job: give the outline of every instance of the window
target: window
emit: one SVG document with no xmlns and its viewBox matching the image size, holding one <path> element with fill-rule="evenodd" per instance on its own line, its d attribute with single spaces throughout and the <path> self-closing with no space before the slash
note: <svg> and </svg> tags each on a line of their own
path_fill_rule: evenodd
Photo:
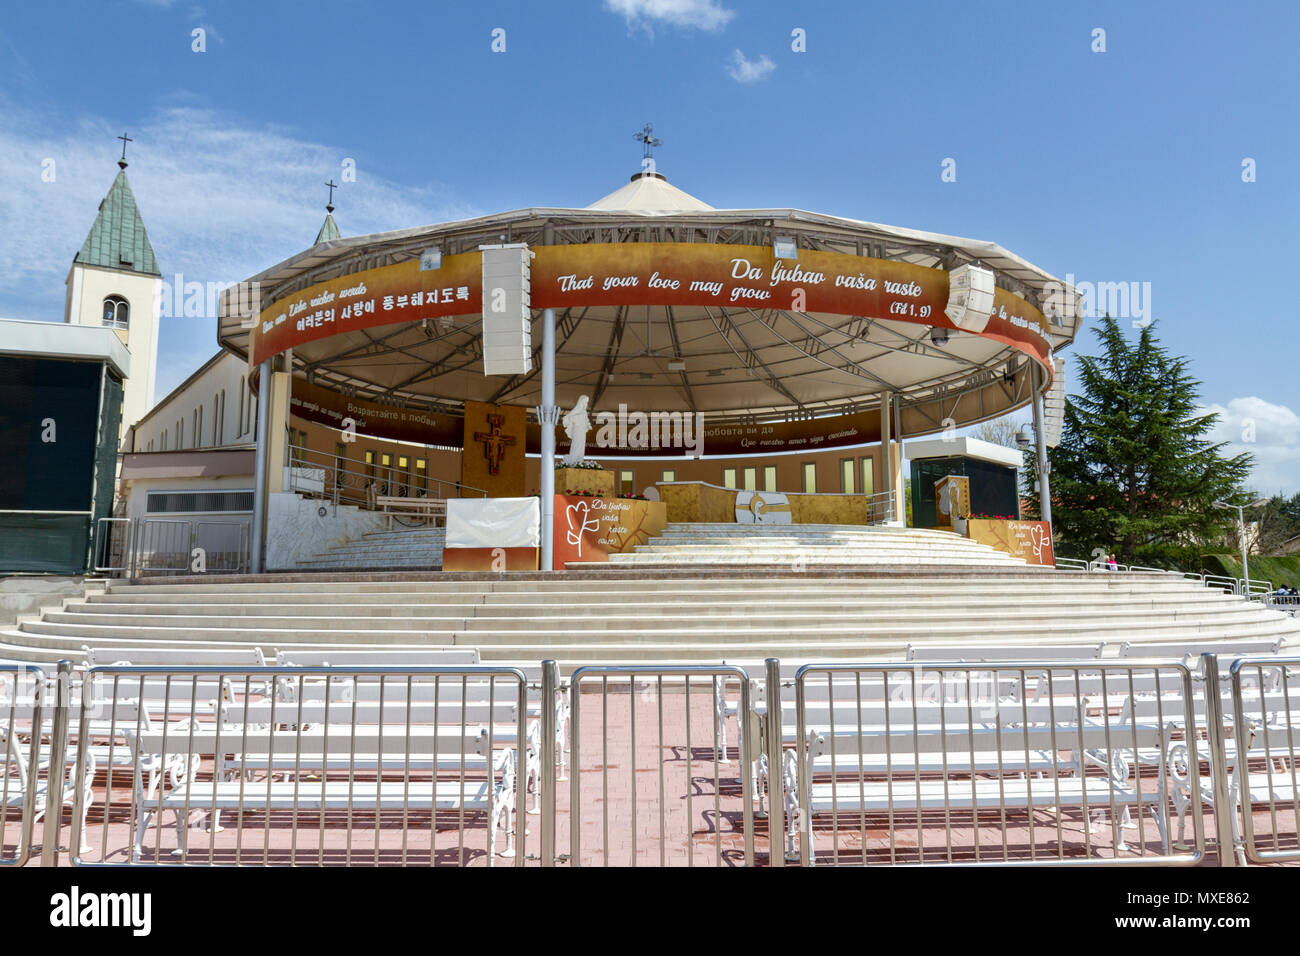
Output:
<svg viewBox="0 0 1300 956">
<path fill-rule="evenodd" d="M 427 459 L 421 458 L 415 460 L 414 487 L 415 491 L 428 491 L 428 478 Z"/>
<path fill-rule="evenodd" d="M 676 478 L 675 469 L 664 469 L 661 474 L 661 482 L 675 482 Z"/>
<path fill-rule="evenodd" d="M 221 512 L 247 512 L 253 510 L 253 490 L 237 490 L 233 491 L 170 492 L 151 492 L 147 494 L 146 512 L 151 513 L 198 513 Z"/>
<path fill-rule="evenodd" d="M 874 494 L 874 460 L 870 457 L 864 457 L 859 460 L 862 480 L 862 493 L 869 496 Z"/>
<path fill-rule="evenodd" d="M 841 492 L 845 494 L 855 494 L 855 462 L 851 459 L 840 459 Z"/>
<path fill-rule="evenodd" d="M 184 445 L 184 422 L 183 418 L 177 420 L 177 434 L 176 449 L 179 450 L 183 449 Z"/>
<path fill-rule="evenodd" d="M 752 467 L 743 469 L 743 476 L 744 490 L 749 491 L 757 491 L 757 469 Z"/>
<path fill-rule="evenodd" d="M 168 450 L 168 438 L 169 432 L 165 428 L 161 436 L 160 445 L 160 450 L 164 451 Z"/>
<path fill-rule="evenodd" d="M 245 390 L 241 388 L 240 393 L 240 403 L 237 423 L 238 433 L 236 437 L 242 437 L 245 432 L 245 427 L 244 423 L 245 417 Z"/>
<path fill-rule="evenodd" d="M 398 484 L 397 493 L 404 496 L 408 496 L 412 493 L 409 487 L 410 476 L 409 474 L 410 462 L 408 456 L 398 456 L 398 472 L 396 478 Z"/>
<path fill-rule="evenodd" d="M 774 466 L 764 466 L 764 490 L 769 493 L 777 493 L 777 468 Z"/>
<path fill-rule="evenodd" d="M 383 495 L 390 495 L 393 493 L 390 489 L 392 458 L 391 453 L 385 453 L 380 454 L 380 481 L 378 494 Z"/>
<path fill-rule="evenodd" d="M 620 493 L 625 494 L 633 493 L 635 488 L 635 483 L 634 472 L 631 470 L 622 470 L 620 473 Z"/>
<path fill-rule="evenodd" d="M 375 465 L 376 457 L 376 452 L 373 450 L 366 450 L 364 454 L 366 469 L 366 474 L 369 479 L 374 479 L 376 475 Z"/>
<path fill-rule="evenodd" d="M 195 409 L 193 414 L 192 431 L 194 447 L 199 448 L 202 444 L 203 406 L 201 405 Z"/>
<path fill-rule="evenodd" d="M 816 469 L 816 464 L 813 462 L 807 462 L 802 465 L 803 483 L 803 492 L 812 494 L 817 492 Z"/>
<path fill-rule="evenodd" d="M 737 470 L 734 468 L 723 468 L 722 486 L 729 489 L 735 489 L 737 486 Z"/>
<path fill-rule="evenodd" d="M 307 433 L 303 430 L 289 428 L 289 453 L 291 464 L 298 465 L 304 464 L 307 459 Z"/>
<path fill-rule="evenodd" d="M 217 409 L 215 416 L 213 438 L 214 447 L 222 444 L 224 429 L 224 415 L 226 394 L 224 388 L 220 394 L 219 403 L 215 404 Z"/>
<path fill-rule="evenodd" d="M 129 314 L 130 308 L 128 302 L 119 296 L 108 296 L 103 303 L 103 317 L 102 324 L 107 327 L 123 330 L 127 330 L 129 325 Z"/>
</svg>

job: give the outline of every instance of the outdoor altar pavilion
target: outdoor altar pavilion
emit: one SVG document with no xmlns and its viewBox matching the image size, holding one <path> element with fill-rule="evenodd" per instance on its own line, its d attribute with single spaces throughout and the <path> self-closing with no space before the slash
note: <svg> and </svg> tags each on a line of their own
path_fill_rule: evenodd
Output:
<svg viewBox="0 0 1300 956">
<path fill-rule="evenodd" d="M 254 550 L 265 521 L 267 481 L 284 465 L 284 450 L 264 437 L 283 435 L 291 413 L 336 428 L 452 449 L 480 441 L 490 459 L 488 435 L 540 457 L 544 568 L 559 415 L 587 395 L 592 417 L 623 410 L 700 416 L 706 457 L 740 455 L 759 461 L 791 451 L 881 444 L 883 492 L 902 490 L 900 438 L 946 433 L 1032 404 L 1040 474 L 1045 473 L 1044 395 L 1061 388 L 1059 350 L 1073 342 L 1081 321 L 1080 299 L 1062 281 L 994 243 L 785 208 L 716 209 L 647 170 L 584 208 L 528 208 L 460 221 L 346 238 L 325 229 L 315 245 L 226 291 L 219 316 L 218 338 L 224 349 L 247 360 L 258 389 L 270 380 L 272 401 L 259 401 Z M 589 435 L 588 450 L 597 457 L 681 455 L 654 447 L 595 447 Z M 486 329 L 502 295 L 523 321 Z M 505 293 L 487 273 L 486 255 L 508 263 Z M 1040 487 L 1043 518 L 1051 520 L 1046 481 Z M 890 503 L 901 520 L 904 502 L 894 493 Z"/>
</svg>

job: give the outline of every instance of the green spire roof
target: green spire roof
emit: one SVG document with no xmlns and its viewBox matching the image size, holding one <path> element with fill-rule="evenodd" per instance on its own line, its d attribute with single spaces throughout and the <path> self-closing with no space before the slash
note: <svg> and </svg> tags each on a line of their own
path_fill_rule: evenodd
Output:
<svg viewBox="0 0 1300 956">
<path fill-rule="evenodd" d="M 117 175 L 107 195 L 100 205 L 97 217 L 74 262 L 118 270 L 150 275 L 160 275 L 156 259 L 132 191 L 123 168 Z"/>
<path fill-rule="evenodd" d="M 327 213 L 327 215 L 315 241 L 315 245 L 327 241 L 337 240 L 341 238 L 341 234 L 336 222 L 331 213 Z"/>
</svg>

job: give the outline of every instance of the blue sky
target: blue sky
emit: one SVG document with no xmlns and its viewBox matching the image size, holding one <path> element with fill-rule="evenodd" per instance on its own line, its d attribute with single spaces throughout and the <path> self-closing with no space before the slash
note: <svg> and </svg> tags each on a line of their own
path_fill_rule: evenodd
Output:
<svg viewBox="0 0 1300 956">
<path fill-rule="evenodd" d="M 336 217 L 347 235 L 533 205 L 585 205 L 627 181 L 641 155 L 631 133 L 650 120 L 664 142 L 656 158 L 669 180 L 717 207 L 788 206 L 996 241 L 1057 275 L 1088 282 L 1137 282 L 1170 350 L 1190 356 L 1207 404 L 1225 415 L 1219 434 L 1257 455 L 1259 490 L 1300 489 L 1300 381 L 1292 335 L 1298 310 L 1290 248 L 1300 210 L 1297 181 L 1300 3 L 741 3 L 736 0 L 583 0 L 571 3 L 276 3 L 92 0 L 8 5 L 0 15 L 0 316 L 57 320 L 63 315 L 63 278 L 115 173 L 119 132 L 130 131 L 129 173 L 164 274 L 220 283 L 242 279 L 310 244 L 323 217 L 324 183 L 353 158 L 358 176 L 338 190 Z M 212 319 L 168 318 L 161 333 L 159 397 L 216 348 Z M 956 182 L 940 181 L 943 159 L 956 160 Z M 791 50 L 795 28 L 806 30 L 806 53 Z M 505 53 L 490 50 L 495 28 L 505 29 Z M 205 30 L 206 52 L 192 51 L 194 29 Z M 1255 162 L 1256 182 L 1241 181 L 1246 158 Z M 1093 52 L 1095 29 L 1105 30 L 1105 52 Z M 40 178 L 47 159 L 55 160 L 55 182 Z M 1252 421 L 1255 441 L 1240 443 Z"/>
</svg>

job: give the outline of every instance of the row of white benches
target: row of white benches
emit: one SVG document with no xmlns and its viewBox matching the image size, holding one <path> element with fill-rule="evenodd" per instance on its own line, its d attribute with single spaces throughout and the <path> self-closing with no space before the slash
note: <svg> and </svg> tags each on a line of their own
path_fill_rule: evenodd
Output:
<svg viewBox="0 0 1300 956">
<path fill-rule="evenodd" d="M 526 713 L 519 714 L 519 681 L 474 671 L 479 663 L 476 650 L 284 652 L 273 661 L 283 667 L 396 668 L 400 673 L 296 674 L 259 675 L 267 663 L 259 649 L 222 650 L 146 647 L 84 650 L 88 666 L 131 665 L 144 671 L 98 672 L 75 693 L 69 726 L 73 740 L 87 760 L 81 804 L 82 837 L 96 769 L 131 771 L 136 828 L 133 857 L 139 859 L 149 825 L 165 811 L 174 812 L 179 852 L 185 851 L 189 815 L 204 811 L 215 833 L 222 809 L 301 810 L 449 810 L 486 812 L 489 822 L 489 863 L 496 855 L 498 829 L 507 831 L 506 857 L 514 853 L 517 759 L 537 802 L 540 771 L 540 713 L 545 705 L 535 693 L 526 694 Z M 13 745 L 18 744 L 16 723 L 32 712 L 11 706 L 0 718 Z M 563 739 L 568 708 L 563 692 L 554 702 L 557 739 Z M 146 668 L 215 667 L 212 673 L 149 673 Z M 75 801 L 75 768 L 69 763 L 63 803 Z M 526 687 L 535 690 L 541 671 L 538 666 L 522 669 Z M 401 672 L 417 667 L 445 667 L 450 674 Z M 213 761 L 210 779 L 197 774 L 203 757 Z M 28 795 L 16 789 L 11 804 L 20 810 Z M 48 763 L 49 744 L 40 749 Z M 43 788 L 34 795 L 43 806 Z"/>
<path fill-rule="evenodd" d="M 796 665 L 781 665 L 781 793 L 787 820 L 787 849 L 793 853 L 800 826 L 812 862 L 813 819 L 820 815 L 1053 807 L 1118 812 L 1116 850 L 1125 850 L 1121 829 L 1132 826 L 1129 810 L 1150 811 L 1166 853 L 1171 842 L 1166 809 L 1171 801 L 1179 818 L 1176 845 L 1183 842 L 1188 814 L 1196 801 L 1189 780 L 1198 776 L 1200 801 L 1213 803 L 1205 735 L 1206 705 L 1202 694 L 1187 692 L 1178 669 L 1142 665 L 1142 660 L 1182 660 L 1199 683 L 1200 650 L 1222 653 L 1221 669 L 1236 655 L 1265 658 L 1281 649 L 1275 642 L 1206 642 L 1204 646 L 1129 644 L 1118 659 L 1101 660 L 1102 645 L 1015 647 L 930 646 L 909 648 L 908 660 L 915 663 L 990 663 L 989 670 L 910 667 L 904 664 L 816 669 L 803 682 L 804 736 L 800 737 L 795 697 Z M 1225 739 L 1233 805 L 1240 799 L 1299 805 L 1293 741 L 1300 738 L 1300 672 L 1277 667 L 1242 674 L 1243 701 L 1248 713 L 1246 760 L 1238 760 L 1236 735 Z M 768 710 L 762 674 L 751 672 L 751 699 L 764 740 Z M 725 739 L 726 719 L 737 716 L 738 702 L 724 694 L 719 681 L 715 733 Z M 759 801 L 770 778 L 766 753 L 757 759 Z M 1221 685 L 1222 712 L 1231 727 L 1233 698 L 1226 682 Z M 1248 760 L 1273 757 L 1265 772 L 1250 772 Z M 1190 773 L 1189 739 L 1197 742 L 1197 775 Z M 998 668 L 998 663 L 1029 659 L 1043 666 Z M 1155 781 L 1142 779 L 1142 766 L 1157 768 Z M 1087 776 L 1088 766 L 1105 770 L 1105 776 Z"/>
</svg>

